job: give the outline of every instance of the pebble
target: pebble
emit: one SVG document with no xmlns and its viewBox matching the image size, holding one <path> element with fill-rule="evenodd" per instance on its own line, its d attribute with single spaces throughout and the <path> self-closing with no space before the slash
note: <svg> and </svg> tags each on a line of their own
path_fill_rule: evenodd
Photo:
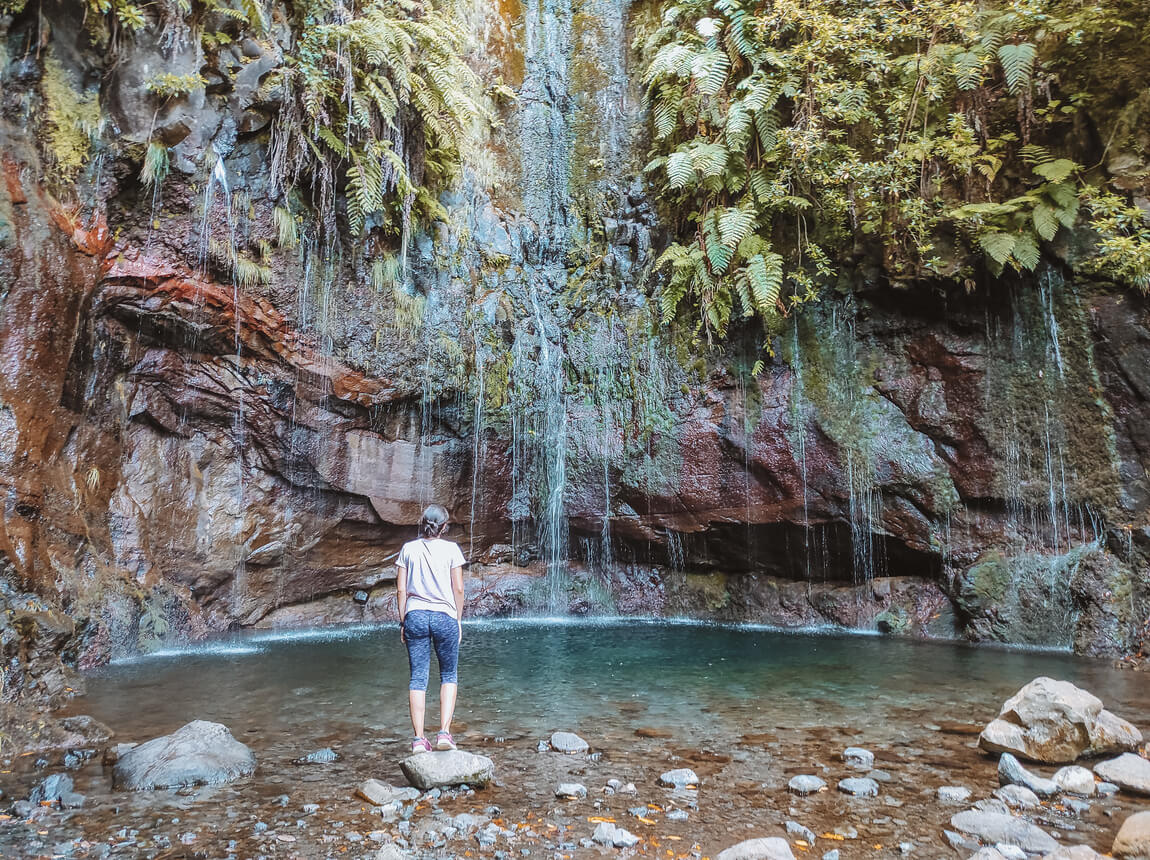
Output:
<svg viewBox="0 0 1150 860">
<path fill-rule="evenodd" d="M 317 813 L 319 810 L 319 805 L 314 803 L 303 804 L 302 811 L 304 814 L 311 815 Z"/>
<path fill-rule="evenodd" d="M 915 848 L 915 843 L 907 841 L 899 843 L 899 852 L 905 855 L 913 852 Z"/>
<path fill-rule="evenodd" d="M 550 738 L 550 747 L 556 751 L 567 754 L 586 753 L 589 749 L 589 743 L 574 733 L 561 731 L 552 734 Z"/>
<path fill-rule="evenodd" d="M 994 792 L 994 796 L 1013 808 L 1031 809 L 1038 806 L 1040 801 L 1037 795 L 1029 789 L 1023 786 L 1013 785 L 1007 785 L 1001 787 Z"/>
<path fill-rule="evenodd" d="M 686 768 L 679 768 L 662 773 L 659 779 L 659 784 L 670 787 L 677 788 L 684 788 L 690 785 L 698 785 L 699 779 L 693 770 Z"/>
<path fill-rule="evenodd" d="M 1016 757 L 1009 753 L 1003 753 L 999 760 L 998 771 L 999 780 L 1001 785 L 1011 784 L 1024 786 L 1041 797 L 1048 797 L 1056 795 L 1059 790 L 1058 786 L 1051 780 L 1044 778 L 1032 773 L 1022 766 Z"/>
<path fill-rule="evenodd" d="M 849 766 L 857 769 L 868 770 L 873 768 L 874 760 L 874 756 L 872 752 L 860 747 L 848 747 L 843 751 L 842 756 L 843 761 Z"/>
<path fill-rule="evenodd" d="M 689 815 L 685 810 L 675 809 L 667 813 L 666 818 L 671 821 L 684 821 L 688 819 Z"/>
<path fill-rule="evenodd" d="M 585 798 L 587 795 L 587 790 L 584 785 L 577 783 L 561 783 L 555 790 L 555 796 L 559 798 L 575 799 L 576 798 Z"/>
<path fill-rule="evenodd" d="M 293 760 L 293 764 L 300 765 L 311 764 L 330 763 L 335 762 L 340 760 L 341 756 L 330 748 L 323 748 L 312 752 Z"/>
<path fill-rule="evenodd" d="M 1120 790 L 1118 786 L 1110 782 L 1104 781 L 1096 784 L 1095 788 L 1096 792 L 1099 796 L 1106 797 L 1114 795 Z"/>
<path fill-rule="evenodd" d="M 969 800 L 972 795 L 970 788 L 962 786 L 944 786 L 937 789 L 937 796 L 939 801 L 946 804 L 962 804 Z"/>
<path fill-rule="evenodd" d="M 622 828 L 609 822 L 600 822 L 593 833 L 592 838 L 597 843 L 620 848 L 631 847 L 639 842 L 639 837 Z"/>
<path fill-rule="evenodd" d="M 822 860 L 840 860 L 840 853 L 839 849 L 833 849 L 826 852 L 822 855 Z"/>
<path fill-rule="evenodd" d="M 789 819 L 785 824 L 786 831 L 789 836 L 805 840 L 810 845 L 814 844 L 816 837 L 813 831 L 799 823 Z"/>
<path fill-rule="evenodd" d="M 826 782 L 817 776 L 811 775 L 797 775 L 788 782 L 788 790 L 793 793 L 802 796 L 810 795 L 822 790 L 826 787 Z"/>
<path fill-rule="evenodd" d="M 1090 803 L 1078 797 L 1070 796 L 1064 796 L 1061 801 L 1062 805 L 1076 816 L 1080 816 L 1089 811 L 1091 807 Z"/>
<path fill-rule="evenodd" d="M 867 777 L 881 783 L 891 782 L 893 778 L 891 774 L 882 770 L 872 770 L 866 774 Z"/>
<path fill-rule="evenodd" d="M 838 791 L 858 797 L 865 797 L 876 796 L 880 793 L 878 783 L 871 779 L 864 777 L 856 777 L 840 780 L 838 784 Z"/>
<path fill-rule="evenodd" d="M 1027 853 L 1021 848 L 1017 846 L 1000 842 L 995 844 L 995 848 L 1005 860 L 1027 860 Z"/>
<path fill-rule="evenodd" d="M 1095 785 L 1093 773 L 1084 767 L 1076 766 L 1068 766 L 1060 769 L 1053 775 L 1052 780 L 1063 792 L 1084 796 L 1092 796 L 1095 792 Z"/>
</svg>

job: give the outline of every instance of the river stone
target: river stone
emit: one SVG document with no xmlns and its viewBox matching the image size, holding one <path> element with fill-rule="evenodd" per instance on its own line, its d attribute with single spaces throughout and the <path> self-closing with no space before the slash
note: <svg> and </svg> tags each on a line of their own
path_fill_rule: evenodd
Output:
<svg viewBox="0 0 1150 860">
<path fill-rule="evenodd" d="M 808 845 L 813 846 L 815 842 L 816 837 L 813 831 L 798 822 L 791 820 L 785 821 L 785 826 L 788 836 L 795 837 L 806 841 Z"/>
<path fill-rule="evenodd" d="M 1116 758 L 1094 765 L 1094 773 L 1103 779 L 1118 786 L 1123 790 L 1130 792 L 1150 795 L 1150 761 L 1132 753 L 1125 753 Z"/>
<path fill-rule="evenodd" d="M 944 786 L 937 789 L 937 796 L 939 801 L 946 804 L 963 804 L 971 797 L 972 793 L 969 788 L 962 786 Z"/>
<path fill-rule="evenodd" d="M 780 837 L 770 837 L 768 838 L 759 838 L 743 841 L 720 852 L 716 855 L 715 860 L 794 860 L 794 856 L 789 845 L 786 840 Z"/>
<path fill-rule="evenodd" d="M 999 780 L 1001 785 L 1011 784 L 1024 786 L 1041 797 L 1049 797 L 1058 794 L 1058 787 L 1052 780 L 1044 778 L 1030 772 L 1011 753 L 1004 753 L 999 760 L 998 769 Z"/>
<path fill-rule="evenodd" d="M 589 749 L 589 745 L 584 739 L 573 733 L 560 731 L 553 733 L 550 739 L 550 745 L 556 751 L 568 754 L 576 754 L 585 752 Z"/>
<path fill-rule="evenodd" d="M 699 779 L 693 770 L 686 768 L 680 768 L 665 772 L 660 776 L 658 782 L 662 785 L 679 789 L 685 788 L 689 785 L 698 785 Z"/>
<path fill-rule="evenodd" d="M 1006 860 L 1003 854 L 995 847 L 986 846 L 979 849 L 973 854 L 967 860 Z"/>
<path fill-rule="evenodd" d="M 314 764 L 332 763 L 340 760 L 341 756 L 330 748 L 322 748 L 295 759 L 292 763 L 297 765 Z"/>
<path fill-rule="evenodd" d="M 1045 854 L 1056 849 L 1059 845 L 1050 835 L 1036 826 L 1024 820 L 1007 814 L 969 810 L 957 814 L 950 819 L 951 826 L 956 830 L 979 839 L 984 842 L 1014 845 L 1031 854 Z"/>
<path fill-rule="evenodd" d="M 1140 741 L 1141 735 L 1134 726 L 1103 710 L 1101 700 L 1068 682 L 1038 677 L 1005 702 L 998 717 L 990 722 L 980 735 L 979 745 L 988 752 L 1011 753 L 1029 760 L 1047 763 L 1072 763 L 1085 752 L 1097 753 L 1109 749 L 1130 749 Z"/>
<path fill-rule="evenodd" d="M 253 773 L 256 767 L 256 758 L 247 746 L 235 739 L 225 725 L 196 719 L 171 734 L 148 741 L 125 752 L 113 767 L 113 788 L 121 790 L 145 790 L 193 785 L 226 783 Z"/>
<path fill-rule="evenodd" d="M 840 780 L 837 787 L 839 791 L 851 795 L 861 797 L 877 796 L 879 793 L 879 786 L 877 782 L 869 778 L 863 777 L 854 777 Z"/>
<path fill-rule="evenodd" d="M 1090 770 L 1079 766 L 1068 766 L 1060 769 L 1053 775 L 1052 780 L 1058 787 L 1063 792 L 1085 796 L 1092 796 L 1095 791 L 1094 775 Z"/>
<path fill-rule="evenodd" d="M 1028 809 L 1036 807 L 1040 804 L 1040 800 L 1034 792 L 1024 786 L 1010 784 L 1001 787 L 994 792 L 994 796 L 1003 801 L 1008 807 Z"/>
<path fill-rule="evenodd" d="M 822 854 L 822 860 L 840 860 L 840 849 L 832 849 Z"/>
<path fill-rule="evenodd" d="M 843 761 L 850 767 L 861 770 L 869 770 L 873 768 L 874 761 L 874 757 L 873 753 L 865 749 L 857 747 L 848 747 L 843 751 L 842 756 Z"/>
<path fill-rule="evenodd" d="M 413 800 L 419 796 L 419 792 L 416 788 L 394 786 L 375 779 L 367 779 L 358 788 L 355 794 L 375 806 L 385 806 L 391 803 L 408 801 Z"/>
<path fill-rule="evenodd" d="M 1027 860 L 1027 853 L 1022 849 L 1017 846 L 999 842 L 994 846 L 995 850 L 1006 860 Z"/>
<path fill-rule="evenodd" d="M 1128 860 L 1150 860 L 1150 811 L 1142 811 L 1129 816 L 1123 823 L 1114 841 L 1111 852 L 1113 856 Z"/>
<path fill-rule="evenodd" d="M 490 758 L 458 750 L 426 752 L 412 755 L 400 762 L 400 766 L 405 776 L 412 785 L 424 792 L 433 788 L 457 786 L 464 784 L 471 786 L 483 786 L 490 782 L 494 775 L 494 764 Z"/>
<path fill-rule="evenodd" d="M 826 787 L 826 782 L 817 776 L 811 775 L 797 775 L 788 782 L 788 790 L 797 795 L 804 796 L 818 792 L 822 790 Z"/>
<path fill-rule="evenodd" d="M 1048 854 L 1044 855 L 1043 860 L 1105 860 L 1105 856 L 1086 845 L 1076 845 L 1072 846 L 1061 846 Z"/>
<path fill-rule="evenodd" d="M 585 798 L 587 795 L 587 790 L 584 785 L 577 783 L 561 783 L 555 790 L 555 796 L 559 798 Z"/>
<path fill-rule="evenodd" d="M 639 842 L 639 837 L 620 827 L 610 822 L 600 822 L 591 837 L 594 842 L 619 848 L 631 847 Z"/>
</svg>

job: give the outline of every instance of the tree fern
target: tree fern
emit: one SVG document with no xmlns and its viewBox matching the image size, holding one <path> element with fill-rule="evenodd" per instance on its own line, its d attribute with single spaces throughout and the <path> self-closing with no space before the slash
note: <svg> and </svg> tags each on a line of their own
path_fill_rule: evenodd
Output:
<svg viewBox="0 0 1150 860">
<path fill-rule="evenodd" d="M 1017 93 L 1030 82 L 1037 54 L 1035 46 L 1029 43 L 1003 44 L 997 50 L 997 55 L 1002 66 L 1008 89 L 1012 93 Z"/>
</svg>

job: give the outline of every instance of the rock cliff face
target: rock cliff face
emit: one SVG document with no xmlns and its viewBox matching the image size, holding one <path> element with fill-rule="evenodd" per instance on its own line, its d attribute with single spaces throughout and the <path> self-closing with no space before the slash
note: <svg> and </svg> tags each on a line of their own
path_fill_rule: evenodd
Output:
<svg viewBox="0 0 1150 860">
<path fill-rule="evenodd" d="M 299 248 L 276 247 L 269 149 L 277 103 L 259 84 L 290 49 L 291 34 L 278 14 L 266 39 L 211 58 L 150 31 L 122 39 L 114 67 L 93 52 L 63 6 L 50 9 L 43 51 L 33 51 L 34 16 L 6 17 L 0 204 L 0 484 L 5 494 L 0 540 L 11 582 L 53 601 L 76 621 L 81 661 L 235 625 L 303 624 L 381 618 L 393 610 L 391 560 L 427 502 L 446 503 L 472 567 L 468 582 L 477 611 L 618 609 L 797 625 L 841 624 L 910 633 L 1072 646 L 1083 653 L 1134 651 L 1150 614 L 1147 464 L 1150 460 L 1150 315 L 1140 298 L 1076 278 L 1056 255 L 1034 281 L 985 283 L 969 295 L 930 287 L 900 292 L 858 274 L 853 292 L 796 315 L 757 374 L 758 336 L 711 351 L 656 320 L 651 266 L 662 237 L 639 173 L 645 147 L 638 74 L 628 53 L 629 27 L 652 9 L 619 1 L 511 0 L 465 8 L 475 39 L 472 62 L 487 83 L 501 80 L 518 98 L 492 107 L 501 125 L 478 135 L 461 186 L 442 200 L 449 217 L 410 243 L 404 289 L 379 292 L 356 245 L 320 246 L 303 223 Z M 51 82 L 98 102 L 107 125 L 75 187 L 43 182 L 59 166 L 36 115 Z M 183 98 L 159 99 L 140 89 L 158 67 L 202 73 L 209 85 Z M 166 146 L 173 173 L 153 189 L 138 180 L 142 143 Z M 255 277 L 220 263 L 219 247 L 260 258 Z"/>
</svg>

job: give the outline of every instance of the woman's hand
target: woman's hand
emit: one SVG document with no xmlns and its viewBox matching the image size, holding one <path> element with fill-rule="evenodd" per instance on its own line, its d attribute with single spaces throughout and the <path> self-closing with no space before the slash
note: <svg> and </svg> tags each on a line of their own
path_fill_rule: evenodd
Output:
<svg viewBox="0 0 1150 860">
<path fill-rule="evenodd" d="M 459 632 L 459 644 L 461 644 L 463 640 L 462 619 L 457 619 L 458 628 Z"/>
<path fill-rule="evenodd" d="M 406 645 L 405 628 L 404 623 L 401 619 L 400 624 L 400 632 L 401 642 Z"/>
</svg>

